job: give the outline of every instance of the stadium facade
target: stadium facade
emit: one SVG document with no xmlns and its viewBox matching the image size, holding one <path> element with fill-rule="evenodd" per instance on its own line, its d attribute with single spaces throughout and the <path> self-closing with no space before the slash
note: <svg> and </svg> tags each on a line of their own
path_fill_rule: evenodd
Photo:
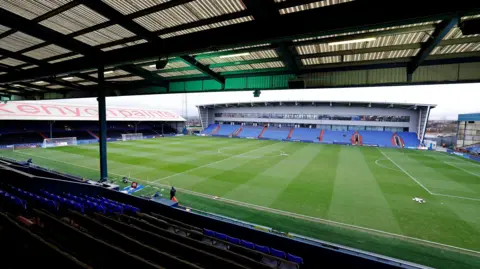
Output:
<svg viewBox="0 0 480 269">
<path fill-rule="evenodd" d="M 397 133 L 402 141 L 398 144 L 403 147 L 404 142 L 411 141 L 404 146 L 417 147 L 423 141 L 430 112 L 436 105 L 424 104 L 364 102 L 308 101 L 272 101 L 264 102 L 224 103 L 199 105 L 198 108 L 202 126 L 205 130 L 203 134 L 220 135 L 228 135 L 242 137 L 248 137 L 245 132 L 251 137 L 293 140 L 310 140 L 310 142 L 341 143 L 355 143 L 355 139 L 361 144 L 371 144 L 389 146 L 395 146 L 395 137 Z M 257 132 L 253 132 L 249 129 L 257 129 Z M 353 137 L 358 133 L 360 137 Z"/>
<path fill-rule="evenodd" d="M 465 147 L 468 151 L 480 154 L 480 113 L 471 113 L 469 114 L 460 114 L 458 117 L 457 142 L 457 147 Z"/>
<path fill-rule="evenodd" d="M 98 108 L 94 106 L 57 103 L 33 102 L 8 102 L 0 104 L 0 147 L 15 145 L 29 147 L 39 146 L 49 139 L 74 138 L 78 141 L 97 142 L 99 138 L 98 113 Z M 123 107 L 107 107 L 106 111 L 107 117 L 107 134 L 109 141 L 115 141 L 129 134 L 141 134 L 147 137 L 159 136 L 181 132 L 185 125 L 185 119 L 173 112 L 166 110 Z"/>
</svg>

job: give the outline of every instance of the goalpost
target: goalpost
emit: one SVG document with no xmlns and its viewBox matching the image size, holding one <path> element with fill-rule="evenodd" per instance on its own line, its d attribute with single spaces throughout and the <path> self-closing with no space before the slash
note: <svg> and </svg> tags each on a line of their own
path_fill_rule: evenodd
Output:
<svg viewBox="0 0 480 269">
<path fill-rule="evenodd" d="M 44 139 L 43 144 L 43 148 L 57 147 L 68 146 L 73 146 L 77 145 L 77 138 L 75 137 L 65 137 L 63 138 L 50 138 Z"/>
<path fill-rule="evenodd" d="M 122 134 L 122 141 L 137 140 L 139 140 L 144 139 L 143 134 L 144 133 L 132 133 L 128 134 Z"/>
</svg>

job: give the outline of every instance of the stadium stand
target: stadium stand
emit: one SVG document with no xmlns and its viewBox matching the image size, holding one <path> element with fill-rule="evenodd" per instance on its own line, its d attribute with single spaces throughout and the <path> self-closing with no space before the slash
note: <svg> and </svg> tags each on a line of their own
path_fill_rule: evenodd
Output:
<svg viewBox="0 0 480 269">
<path fill-rule="evenodd" d="M 393 136 L 393 132 L 383 131 L 385 132 L 373 131 L 361 131 L 358 133 L 362 136 L 363 144 L 366 145 L 376 145 L 382 147 L 391 147 L 393 146 L 391 140 Z"/>
<path fill-rule="evenodd" d="M 264 269 L 271 268 L 319 268 L 331 259 L 339 266 L 370 268 L 394 268 L 393 265 L 345 254 L 325 244 L 316 246 L 265 232 L 170 207 L 157 203 L 77 181 L 64 175 L 58 177 L 50 171 L 40 171 L 35 168 L 15 164 L 14 168 L 4 165 L 10 161 L 4 161 L 0 166 L 2 173 L 0 184 L 0 234 L 2 254 L 25 259 L 7 259 L 1 264 L 7 268 L 27 268 L 29 261 L 35 260 L 35 267 L 62 268 L 258 268 Z M 37 257 L 42 254 L 49 255 L 44 257 Z M 31 174 L 23 173 L 28 170 Z"/>
<path fill-rule="evenodd" d="M 232 125 L 222 124 L 224 125 L 220 125 L 220 127 L 215 135 L 222 136 L 229 136 L 236 132 L 240 127 L 240 125 Z"/>
<path fill-rule="evenodd" d="M 480 145 L 473 145 L 475 146 L 471 146 L 464 148 L 471 153 L 475 153 L 480 154 Z"/>
<path fill-rule="evenodd" d="M 420 142 L 418 138 L 416 133 L 412 132 L 397 132 L 396 134 L 402 138 L 405 147 L 413 147 L 415 148 L 419 146 L 420 144 Z"/>
<path fill-rule="evenodd" d="M 287 139 L 288 136 L 290 132 L 290 128 L 280 128 L 270 127 L 266 129 L 262 136 L 263 138 L 270 139 L 274 139 L 278 140 Z"/>
<path fill-rule="evenodd" d="M 326 130 L 324 133 L 323 137 L 322 142 L 327 143 L 335 143 L 348 144 L 352 144 L 352 140 L 351 140 L 354 133 L 354 131 L 332 131 Z"/>
<path fill-rule="evenodd" d="M 318 141 L 321 130 L 317 129 L 301 128 L 295 128 L 290 139 L 293 140 L 313 141 Z"/>
<path fill-rule="evenodd" d="M 210 133 L 216 129 L 218 125 L 216 124 L 211 124 L 200 133 L 202 134 L 212 134 Z"/>
<path fill-rule="evenodd" d="M 246 138 L 250 137 L 257 138 L 261 133 L 264 128 L 263 126 L 243 126 L 242 133 L 241 131 L 238 135 L 238 137 Z"/>
</svg>

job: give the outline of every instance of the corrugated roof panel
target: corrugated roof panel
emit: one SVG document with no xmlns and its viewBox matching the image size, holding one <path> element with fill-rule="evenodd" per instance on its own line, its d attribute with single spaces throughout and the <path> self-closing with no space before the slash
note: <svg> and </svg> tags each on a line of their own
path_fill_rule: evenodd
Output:
<svg viewBox="0 0 480 269">
<path fill-rule="evenodd" d="M 40 22 L 42 25 L 64 34 L 69 34 L 92 26 L 108 21 L 108 19 L 96 12 L 83 5 L 79 5 L 75 7 L 45 20 Z"/>
<path fill-rule="evenodd" d="M 174 32 L 160 35 L 160 37 L 166 39 L 166 38 L 170 38 L 176 36 L 188 34 L 195 32 L 203 31 L 207 30 L 226 26 L 236 24 L 254 20 L 252 16 L 245 16 L 247 17 L 243 17 L 231 20 L 221 22 L 193 28 L 188 29 Z"/>
<path fill-rule="evenodd" d="M 328 57 L 322 57 L 312 58 L 302 59 L 302 64 L 305 65 L 316 65 L 323 64 L 340 63 L 342 59 L 341 60 L 341 56 L 332 56 Z"/>
<path fill-rule="evenodd" d="M 109 47 L 103 48 L 100 50 L 105 51 L 109 51 L 123 48 L 137 45 L 142 44 L 148 42 L 144 39 L 139 40 L 130 42 L 129 42 L 122 44 Z"/>
<path fill-rule="evenodd" d="M 72 0 L 2 0 L 0 3 L 0 8 L 7 10 L 25 18 L 29 19 L 33 19 L 50 11 L 70 2 Z"/>
<path fill-rule="evenodd" d="M 97 83 L 90 81 L 87 81 L 83 82 L 79 82 L 78 84 L 86 86 L 92 85 L 96 85 Z"/>
<path fill-rule="evenodd" d="M 116 78 L 108 79 L 108 81 L 136 81 L 143 80 L 145 79 L 139 76 L 132 76 L 130 77 Z"/>
<path fill-rule="evenodd" d="M 301 5 L 295 6 L 289 8 L 281 9 L 279 10 L 281 15 L 297 12 L 303 11 L 311 9 L 319 8 L 327 6 L 339 4 L 353 1 L 355 0 L 322 0 L 324 1 L 320 1 L 308 4 Z M 275 0 L 275 2 L 288 2 L 285 0 Z M 293 2 L 296 0 L 289 0 L 289 2 Z"/>
<path fill-rule="evenodd" d="M 226 1 L 214 0 L 199 0 L 189 3 L 177 6 L 164 10 L 134 19 L 138 23 L 150 31 L 155 31 L 200 20 L 214 17 L 239 11 L 245 10 L 245 6 L 241 0 L 230 0 Z"/>
<path fill-rule="evenodd" d="M 188 71 L 180 71 L 174 72 L 160 73 L 157 75 L 164 77 L 172 77 L 179 76 L 190 75 L 194 75 L 201 74 L 201 72 L 197 70 L 190 70 Z"/>
<path fill-rule="evenodd" d="M 180 72 L 184 75 L 193 75 L 202 74 L 201 72 L 195 69 L 196 70 L 192 70 L 182 71 Z"/>
<path fill-rule="evenodd" d="M 70 52 L 71 51 L 58 46 L 52 44 L 47 46 L 43 47 L 24 53 L 24 55 L 34 58 L 39 60 L 55 56 L 63 54 Z"/>
<path fill-rule="evenodd" d="M 405 25 L 380 28 L 366 30 L 351 32 L 347 32 L 338 34 L 326 35 L 314 37 L 305 38 L 293 40 L 295 42 L 311 40 L 328 38 L 333 37 L 345 36 L 357 34 L 372 33 L 374 33 L 380 31 L 391 30 L 405 28 L 411 27 L 420 26 L 432 25 L 436 23 L 439 23 L 441 21 L 432 21 L 428 22 L 418 23 Z"/>
<path fill-rule="evenodd" d="M 29 65 L 24 67 L 23 67 L 20 69 L 27 70 L 32 68 L 39 67 L 36 65 Z"/>
<path fill-rule="evenodd" d="M 25 34 L 21 32 L 16 32 L 13 34 L 9 35 L 4 38 L 0 39 L 0 47 L 14 52 L 25 49 L 43 42 L 43 40 L 41 40 L 35 37 Z"/>
<path fill-rule="evenodd" d="M 165 68 L 163 69 L 166 70 L 176 68 L 182 68 L 190 66 L 182 61 L 177 61 L 175 62 L 169 62 Z M 151 64 L 144 66 L 141 67 L 149 71 L 157 71 L 156 66 L 155 68 L 155 63 L 151 63 Z"/>
<path fill-rule="evenodd" d="M 21 64 L 25 64 L 25 62 L 11 58 L 7 58 L 0 60 L 0 63 L 3 64 L 10 66 L 17 66 Z"/>
<path fill-rule="evenodd" d="M 479 34 L 471 35 L 463 35 L 460 29 L 461 28 L 455 27 L 450 30 L 450 31 L 444 38 L 444 40 L 453 39 L 469 37 L 476 37 L 480 36 Z"/>
<path fill-rule="evenodd" d="M 66 87 L 59 85 L 49 85 L 45 87 L 48 87 L 46 88 L 53 89 L 62 89 Z"/>
<path fill-rule="evenodd" d="M 76 54 L 76 55 L 69 56 L 62 58 L 61 58 L 54 60 L 48 62 L 50 63 L 56 63 L 65 61 L 70 60 L 77 58 L 83 57 L 84 56 L 80 54 Z"/>
<path fill-rule="evenodd" d="M 104 78 L 105 76 L 105 78 L 117 76 L 125 75 L 129 75 L 131 74 L 123 70 L 105 70 Z M 98 73 L 95 71 L 94 73 L 90 74 L 91 76 L 96 78 L 98 77 Z M 111 72 L 112 71 L 114 72 Z"/>
<path fill-rule="evenodd" d="M 480 48 L 480 43 L 467 43 L 463 44 L 458 44 L 445 46 L 441 46 L 437 47 L 431 54 L 433 54 L 431 55 L 438 54 L 461 53 L 466 52 L 478 51 Z"/>
<path fill-rule="evenodd" d="M 220 63 L 233 62 L 249 60 L 261 59 L 270 58 L 275 58 L 279 57 L 275 50 L 264 50 L 262 51 L 252 52 L 251 51 L 249 55 L 233 57 L 221 58 L 222 57 L 203 58 L 198 60 L 203 64 L 207 64 Z"/>
<path fill-rule="evenodd" d="M 172 0 L 104 0 L 107 4 L 114 8 L 118 11 L 125 15 L 133 13 L 147 8 L 171 1 Z"/>
<path fill-rule="evenodd" d="M 257 69 L 275 68 L 279 68 L 284 67 L 284 64 L 282 62 L 278 61 L 279 62 L 275 62 L 261 63 L 251 64 L 252 68 Z"/>
<path fill-rule="evenodd" d="M 0 24 L 0 34 L 1 34 L 11 29 L 7 27 Z"/>
<path fill-rule="evenodd" d="M 117 40 L 134 36 L 135 34 L 117 24 L 111 26 L 92 32 L 87 33 L 83 35 L 77 36 L 74 38 L 76 39 L 90 45 L 94 46 L 99 45 Z"/>
<path fill-rule="evenodd" d="M 74 82 L 83 81 L 83 79 L 78 77 L 72 76 L 65 76 L 61 78 L 60 79 L 70 82 Z M 69 79 L 64 79 L 67 78 Z"/>
<path fill-rule="evenodd" d="M 480 14 L 476 14 L 478 15 L 465 16 L 461 18 L 461 20 L 465 20 L 474 19 L 480 18 Z"/>
</svg>

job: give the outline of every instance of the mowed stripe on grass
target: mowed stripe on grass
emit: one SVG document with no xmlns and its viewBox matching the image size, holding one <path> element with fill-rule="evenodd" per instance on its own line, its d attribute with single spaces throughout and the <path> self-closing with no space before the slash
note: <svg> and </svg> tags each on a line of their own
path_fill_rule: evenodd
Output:
<svg viewBox="0 0 480 269">
<path fill-rule="evenodd" d="M 109 170 L 114 179 L 124 174 L 142 180 L 174 185 L 185 189 L 285 211 L 311 216 L 418 238 L 474 250 L 480 250 L 480 202 L 430 195 L 403 172 L 399 170 L 376 148 L 356 147 L 241 139 L 227 139 L 196 137 L 173 137 L 159 139 L 123 142 L 108 144 Z M 440 193 L 480 198 L 476 176 L 443 163 L 447 159 L 475 173 L 476 165 L 445 155 L 394 149 L 382 149 L 392 160 L 430 189 Z M 26 150 L 22 152 L 46 158 L 34 158 L 34 163 L 54 169 L 97 179 L 99 173 L 91 169 L 98 169 L 98 145 L 86 145 L 84 146 Z M 426 205 L 412 202 L 412 197 L 421 197 L 427 200 Z M 5 155 L 26 159 L 21 153 L 4 152 Z M 282 151 L 289 156 L 281 156 Z M 147 188 L 144 192 L 153 192 Z"/>
</svg>

